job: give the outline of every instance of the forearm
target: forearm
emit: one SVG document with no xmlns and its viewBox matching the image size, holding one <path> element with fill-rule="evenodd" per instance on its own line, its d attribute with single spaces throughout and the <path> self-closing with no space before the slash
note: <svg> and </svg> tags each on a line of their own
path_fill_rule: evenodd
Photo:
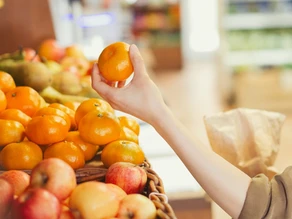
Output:
<svg viewBox="0 0 292 219">
<path fill-rule="evenodd" d="M 234 218 L 238 217 L 242 209 L 250 182 L 250 177 L 208 148 L 204 147 L 201 142 L 194 138 L 179 121 L 175 118 L 167 107 L 165 106 L 158 110 L 159 119 L 154 119 L 151 123 L 158 133 L 163 137 L 176 153 L 191 173 L 202 187 L 215 202 Z"/>
</svg>

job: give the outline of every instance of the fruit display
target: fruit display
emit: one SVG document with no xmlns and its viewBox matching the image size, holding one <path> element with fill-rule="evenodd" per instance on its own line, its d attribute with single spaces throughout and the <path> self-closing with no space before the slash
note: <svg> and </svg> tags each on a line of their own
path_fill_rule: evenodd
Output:
<svg viewBox="0 0 292 219">
<path fill-rule="evenodd" d="M 52 39 L 47 39 L 42 42 L 37 50 L 30 48 L 21 48 L 10 53 L 0 54 L 0 70 L 9 73 L 13 78 L 16 86 L 28 86 L 39 92 L 42 97 L 48 102 L 51 103 L 55 102 L 64 103 L 70 101 L 80 102 L 90 97 L 100 98 L 99 96 L 91 87 L 91 80 L 90 76 L 93 63 L 98 60 L 88 60 L 85 56 L 81 47 L 77 45 L 71 45 L 64 47 L 59 46 L 56 40 Z"/>
<path fill-rule="evenodd" d="M 0 219 L 47 219 L 65 219 L 107 219 L 114 218 L 118 219 L 131 218 L 143 219 L 176 218 L 165 197 L 162 183 L 160 179 L 152 169 L 139 142 L 140 126 L 137 120 L 129 116 L 119 116 L 109 103 L 99 97 L 87 97 L 79 100 L 67 98 L 60 100 L 50 99 L 49 103 L 42 93 L 48 89 L 55 89 L 50 86 L 46 87 L 42 90 L 23 84 L 19 86 L 11 72 L 0 71 L 0 212 Z M 44 53 L 47 57 L 54 57 L 55 61 L 60 60 L 60 56 Z M 64 50 L 69 54 L 74 54 L 75 48 Z M 37 60 L 28 64 L 46 65 Z M 27 70 L 28 75 L 35 70 Z M 4 58 L 0 63 L 8 59 Z"/>
</svg>

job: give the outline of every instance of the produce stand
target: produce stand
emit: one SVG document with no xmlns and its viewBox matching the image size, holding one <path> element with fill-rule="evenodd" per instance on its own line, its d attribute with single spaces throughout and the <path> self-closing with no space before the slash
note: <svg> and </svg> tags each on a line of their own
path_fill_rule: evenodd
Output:
<svg viewBox="0 0 292 219">
<path fill-rule="evenodd" d="M 2 60 L 14 61 L 13 65 L 20 62 L 27 64 L 41 64 L 49 69 L 50 73 L 50 79 L 48 84 L 41 89 L 37 89 L 33 85 L 25 83 L 16 83 L 17 86 L 28 86 L 37 90 L 45 103 L 58 103 L 63 104 L 67 102 L 76 102 L 80 103 L 89 98 L 99 98 L 98 94 L 92 90 L 90 81 L 89 81 L 92 65 L 91 61 L 97 60 L 84 60 L 84 57 L 75 57 L 74 61 L 70 62 L 71 67 L 79 61 L 86 66 L 86 71 L 81 74 L 80 69 L 75 66 L 75 73 L 73 68 L 67 68 L 62 60 L 50 59 L 44 56 L 40 51 L 41 44 L 48 40 L 53 40 L 53 44 L 47 45 L 46 52 L 50 51 L 56 55 L 60 52 L 65 53 L 65 47 L 59 47 L 54 50 L 50 50 L 56 41 L 52 19 L 49 7 L 49 0 L 42 1 L 32 0 L 26 1 L 19 6 L 18 1 L 15 0 L 5 1 L 5 6 L 1 9 L 0 23 L 3 24 L 1 29 L 6 33 L 0 37 L 3 43 L 0 53 L 1 55 L 5 54 L 9 56 L 2 55 Z M 175 219 L 176 215 L 168 202 L 168 198 L 165 193 L 163 183 L 161 179 L 153 169 L 147 158 L 139 165 L 147 172 L 147 182 L 142 194 L 150 199 L 154 204 L 157 210 L 156 219 Z M 97 181 L 104 182 L 107 169 L 103 164 L 100 158 L 101 151 L 99 151 L 93 159 L 89 161 L 81 168 L 75 170 L 77 185 L 89 181 Z M 55 80 L 53 80 L 55 76 L 64 72 L 71 73 L 71 77 L 78 78 L 82 89 L 79 93 L 67 93 L 60 90 L 53 86 Z M 2 63 L 0 71 L 7 72 L 12 75 L 13 70 Z M 27 59 L 28 52 L 23 49 L 29 49 L 34 52 L 33 58 Z M 0 168 L 0 175 L 7 171 Z M 37 56 L 41 58 L 38 62 L 34 60 Z M 74 85 L 66 83 L 67 87 L 74 87 Z M 29 174 L 32 170 L 21 170 Z M 17 54 L 17 58 L 8 55 L 10 54 Z M 31 28 L 27 32 L 27 23 Z M 18 79 L 25 78 L 18 75 Z M 73 75 L 76 73 L 80 73 L 80 75 Z M 26 16 L 28 12 L 31 16 Z M 68 77 L 64 81 L 68 82 Z M 39 75 L 37 82 L 41 77 Z M 67 53 L 67 58 L 70 56 Z"/>
</svg>

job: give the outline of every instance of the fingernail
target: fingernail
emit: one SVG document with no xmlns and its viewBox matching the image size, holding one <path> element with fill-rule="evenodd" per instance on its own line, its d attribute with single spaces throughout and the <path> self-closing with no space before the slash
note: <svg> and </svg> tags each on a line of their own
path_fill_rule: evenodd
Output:
<svg viewBox="0 0 292 219">
<path fill-rule="evenodd" d="M 134 44 L 132 44 L 130 48 L 132 51 L 133 52 L 138 53 L 138 47 Z"/>
</svg>

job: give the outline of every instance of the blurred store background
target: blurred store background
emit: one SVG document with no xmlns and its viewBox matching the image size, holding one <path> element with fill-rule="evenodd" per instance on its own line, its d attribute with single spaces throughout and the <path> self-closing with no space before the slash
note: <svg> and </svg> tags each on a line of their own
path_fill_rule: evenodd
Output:
<svg viewBox="0 0 292 219">
<path fill-rule="evenodd" d="M 279 156 L 276 163 L 279 170 L 291 164 L 288 154 L 292 152 L 290 148 L 292 120 L 290 115 L 292 111 L 292 0 L 211 0 L 207 1 L 195 0 L 57 0 L 7 0 L 0 12 L 0 53 L 11 52 L 20 45 L 35 48 L 46 38 L 54 38 L 63 46 L 74 44 L 81 45 L 87 58 L 94 61 L 106 45 L 116 41 L 123 41 L 136 44 L 141 51 L 150 75 L 161 90 L 167 103 L 178 118 L 208 146 L 208 142 L 203 121 L 203 116 L 238 107 L 242 107 L 269 110 L 284 113 L 288 118 L 283 128 L 282 143 Z M 145 143 L 144 148 L 152 164 L 164 181 L 167 192 L 179 218 L 221 219 L 230 218 L 208 198 L 167 144 L 163 141 L 151 127 L 143 127 L 141 141 Z"/>
</svg>

